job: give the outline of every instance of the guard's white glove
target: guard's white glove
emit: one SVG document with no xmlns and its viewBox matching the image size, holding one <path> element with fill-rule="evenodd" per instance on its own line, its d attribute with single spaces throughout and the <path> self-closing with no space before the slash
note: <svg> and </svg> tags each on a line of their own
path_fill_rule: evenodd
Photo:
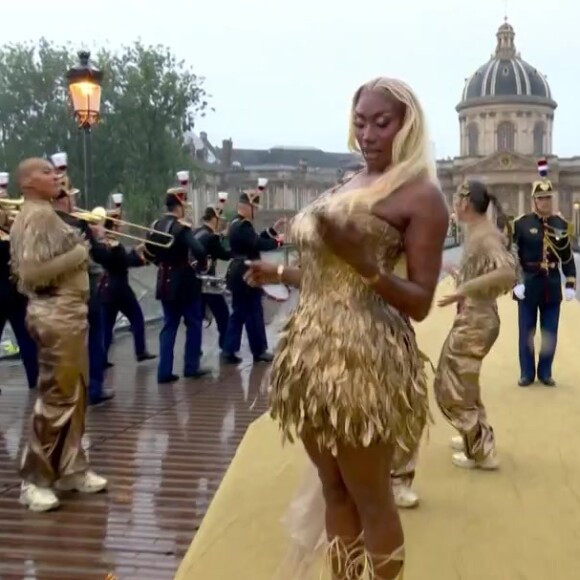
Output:
<svg viewBox="0 0 580 580">
<path fill-rule="evenodd" d="M 518 284 L 513 288 L 513 292 L 515 296 L 518 300 L 523 300 L 525 297 L 525 285 L 523 284 Z"/>
<path fill-rule="evenodd" d="M 565 293 L 565 299 L 566 301 L 570 301 L 576 298 L 576 290 L 572 288 L 565 288 L 564 295 Z"/>
</svg>

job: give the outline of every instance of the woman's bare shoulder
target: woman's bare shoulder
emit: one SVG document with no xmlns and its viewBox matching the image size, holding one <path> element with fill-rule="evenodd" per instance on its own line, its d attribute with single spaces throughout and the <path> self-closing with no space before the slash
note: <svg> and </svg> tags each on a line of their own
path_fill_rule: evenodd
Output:
<svg viewBox="0 0 580 580">
<path fill-rule="evenodd" d="M 403 214 L 405 223 L 417 218 L 428 217 L 432 220 L 444 222 L 448 227 L 449 213 L 448 204 L 439 186 L 433 180 L 425 178 L 419 178 L 405 184 L 392 194 L 376 204 L 373 213 L 379 217 L 390 215 L 395 205 L 397 214 Z"/>
<path fill-rule="evenodd" d="M 411 197 L 419 203 L 427 203 L 432 205 L 433 207 L 438 206 L 443 208 L 448 211 L 446 199 L 441 189 L 437 183 L 430 179 L 424 178 L 420 178 L 405 185 L 402 189 L 404 189 L 407 196 Z"/>
</svg>

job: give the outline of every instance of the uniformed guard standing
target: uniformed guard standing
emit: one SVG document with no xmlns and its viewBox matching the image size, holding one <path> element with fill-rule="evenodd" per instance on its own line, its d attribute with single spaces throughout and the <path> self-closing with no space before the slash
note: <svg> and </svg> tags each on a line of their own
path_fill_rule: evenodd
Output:
<svg viewBox="0 0 580 580">
<path fill-rule="evenodd" d="M 285 220 L 279 220 L 274 226 L 258 234 L 255 229 L 253 223 L 255 209 L 259 208 L 260 196 L 265 190 L 267 179 L 259 178 L 257 190 L 242 192 L 239 199 L 237 216 L 231 223 L 228 234 L 232 257 L 227 274 L 227 283 L 232 295 L 232 312 L 230 316 L 222 353 L 223 361 L 232 364 L 239 364 L 242 360 L 237 354 L 241 347 L 242 332 L 245 325 L 250 348 L 255 362 L 270 362 L 273 358 L 268 349 L 265 327 L 262 301 L 263 295 L 262 289 L 249 286 L 242 277 L 247 269 L 245 261 L 260 260 L 260 253 L 275 250 L 283 244 L 282 238 L 278 232 L 278 228 L 284 225 Z"/>
<path fill-rule="evenodd" d="M 105 327 L 104 332 L 105 351 L 107 356 L 107 366 L 113 366 L 108 361 L 108 353 L 112 342 L 114 329 L 118 314 L 122 313 L 129 321 L 134 341 L 135 357 L 138 362 L 154 359 L 156 356 L 148 352 L 146 345 L 144 316 L 138 300 L 130 284 L 128 274 L 129 268 L 142 267 L 148 263 L 138 248 L 128 249 L 116 239 L 110 235 L 107 242 L 110 250 L 109 258 L 104 265 L 105 273 L 100 285 L 103 303 Z M 109 219 L 105 223 L 105 229 L 109 231 L 117 231 L 119 227 L 118 223 Z M 121 215 L 119 207 L 120 203 L 116 209 L 108 212 L 109 217 L 120 219 Z M 118 196 L 123 194 L 112 194 Z"/>
<path fill-rule="evenodd" d="M 181 186 L 167 191 L 165 202 L 167 213 L 153 224 L 153 229 L 157 232 L 174 237 L 174 242 L 169 248 L 161 250 L 147 242 L 145 246 L 147 258 L 154 262 L 158 267 L 156 298 L 162 302 L 164 324 L 160 334 L 160 347 L 158 371 L 158 383 L 169 383 L 178 380 L 180 376 L 173 374 L 174 347 L 179 325 L 183 317 L 186 328 L 184 363 L 184 376 L 190 378 L 199 378 L 207 374 L 208 370 L 200 366 L 202 340 L 203 308 L 201 289 L 201 282 L 197 276 L 196 269 L 206 270 L 207 254 L 199 241 L 195 239 L 190 225 L 183 220 L 186 201 L 187 190 Z M 166 238 L 154 233 L 148 237 L 150 241 L 164 243 Z"/>
<path fill-rule="evenodd" d="M 194 235 L 204 247 L 208 255 L 208 268 L 205 274 L 216 277 L 216 264 L 217 260 L 229 261 L 231 257 L 231 252 L 223 246 L 223 234 L 218 233 L 220 228 L 224 206 L 228 196 L 228 192 L 219 192 L 217 207 L 210 206 L 206 208 L 202 217 L 202 225 L 195 231 Z M 209 308 L 215 320 L 219 335 L 219 347 L 223 351 L 225 338 L 229 320 L 229 309 L 224 295 L 220 293 L 209 293 L 203 293 L 204 308 Z"/>
<path fill-rule="evenodd" d="M 29 388 L 35 388 L 38 380 L 38 361 L 36 345 L 27 331 L 25 322 L 27 302 L 26 297 L 19 293 L 11 278 L 10 265 L 10 249 L 9 234 L 10 220 L 8 210 L 4 211 L 0 206 L 0 339 L 5 328 L 6 322 L 10 323 L 19 348 L 21 358 L 25 371 Z M 0 198 L 7 199 L 6 188 L 9 182 L 9 174 L 3 171 L 0 175 Z"/>
<path fill-rule="evenodd" d="M 538 161 L 540 179 L 532 185 L 532 200 L 534 211 L 517 218 L 513 225 L 513 240 L 520 267 L 519 280 L 513 291 L 514 297 L 518 302 L 519 326 L 519 356 L 521 372 L 519 384 L 522 388 L 531 385 L 536 378 L 546 386 L 556 386 L 552 373 L 552 365 L 556 347 L 562 292 L 560 267 L 565 278 L 565 300 L 573 300 L 576 295 L 576 268 L 572 250 L 569 224 L 561 215 L 553 214 L 553 187 L 547 176 L 548 165 L 546 159 Z M 535 362 L 534 339 L 539 313 L 542 342 L 537 367 Z"/>
<path fill-rule="evenodd" d="M 76 196 L 80 190 L 71 187 L 70 180 L 67 174 L 67 153 L 55 153 L 51 158 L 53 164 L 61 174 L 61 184 L 58 196 L 54 201 L 55 211 L 64 222 L 80 231 L 90 244 L 89 276 L 90 288 L 90 296 L 88 306 L 88 321 L 89 325 L 88 340 L 89 368 L 89 405 L 98 405 L 114 398 L 114 392 L 106 390 L 104 386 L 106 359 L 104 336 L 104 316 L 100 286 L 101 279 L 104 271 L 102 265 L 108 258 L 108 247 L 100 242 L 95 233 L 99 228 L 92 228 L 86 221 L 80 220 L 71 214 L 74 210 Z"/>
</svg>

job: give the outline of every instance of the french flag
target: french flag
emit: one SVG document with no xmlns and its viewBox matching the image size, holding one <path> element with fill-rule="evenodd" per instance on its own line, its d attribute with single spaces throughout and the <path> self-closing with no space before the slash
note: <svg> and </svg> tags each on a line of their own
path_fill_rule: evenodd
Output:
<svg viewBox="0 0 580 580">
<path fill-rule="evenodd" d="M 541 159 L 537 162 L 538 172 L 541 177 L 546 177 L 548 173 L 548 164 L 547 159 L 543 158 L 544 159 Z"/>
</svg>

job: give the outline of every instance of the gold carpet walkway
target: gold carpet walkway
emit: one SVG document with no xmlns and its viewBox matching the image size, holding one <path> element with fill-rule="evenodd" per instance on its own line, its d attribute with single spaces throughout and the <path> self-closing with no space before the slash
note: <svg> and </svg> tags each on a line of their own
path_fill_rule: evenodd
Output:
<svg viewBox="0 0 580 580">
<path fill-rule="evenodd" d="M 450 460 L 449 438 L 453 434 L 433 403 L 435 423 L 423 445 L 416 486 L 423 502 L 417 511 L 403 513 L 408 562 L 405 580 L 576 580 L 580 579 L 580 335 L 580 303 L 563 303 L 558 349 L 554 375 L 560 385 L 555 389 L 541 387 L 517 388 L 517 310 L 510 297 L 500 300 L 502 327 L 500 338 L 485 364 L 482 380 L 484 400 L 497 435 L 502 464 L 500 472 L 469 472 L 452 467 Z M 269 580 L 285 550 L 284 532 L 278 521 L 302 477 L 304 459 L 298 446 L 281 447 L 277 428 L 264 416 L 250 427 L 193 543 L 180 568 L 175 580 Z M 420 345 L 435 363 L 454 314 L 453 306 L 445 309 L 435 308 L 428 320 L 416 327 Z M 439 289 L 440 295 L 449 288 L 446 280 Z"/>
</svg>

